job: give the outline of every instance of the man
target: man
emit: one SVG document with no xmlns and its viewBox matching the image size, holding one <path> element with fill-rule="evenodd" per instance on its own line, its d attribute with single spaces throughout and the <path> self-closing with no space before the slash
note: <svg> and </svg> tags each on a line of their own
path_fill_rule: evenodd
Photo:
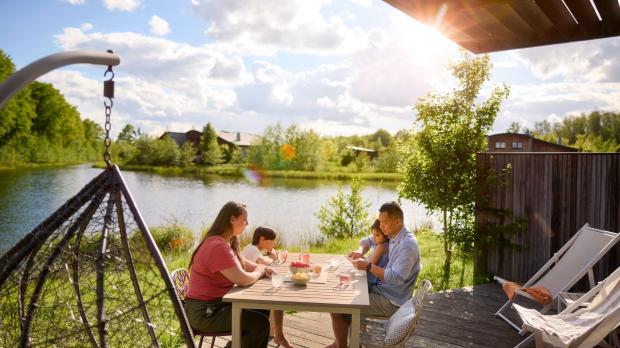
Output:
<svg viewBox="0 0 620 348">
<path fill-rule="evenodd" d="M 397 202 L 389 202 L 382 205 L 379 211 L 380 228 L 389 237 L 389 260 L 385 268 L 372 264 L 360 257 L 365 250 L 360 250 L 349 254 L 355 267 L 360 270 L 366 270 L 379 279 L 378 284 L 369 291 L 369 302 L 370 306 L 361 310 L 361 316 L 390 316 L 411 297 L 415 283 L 421 267 L 419 249 L 415 238 L 404 225 L 403 212 Z M 331 313 L 335 341 L 328 347 L 335 348 L 343 348 L 347 346 L 347 336 L 350 323 L 350 319 L 345 314 Z"/>
</svg>

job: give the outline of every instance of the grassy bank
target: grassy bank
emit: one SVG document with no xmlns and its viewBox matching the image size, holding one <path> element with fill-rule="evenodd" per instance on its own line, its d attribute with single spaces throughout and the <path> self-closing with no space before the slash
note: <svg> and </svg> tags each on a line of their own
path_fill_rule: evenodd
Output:
<svg viewBox="0 0 620 348">
<path fill-rule="evenodd" d="M 14 165 L 8 166 L 9 165 L 0 164 L 0 171 L 5 170 L 12 170 L 35 169 L 47 169 L 60 168 L 69 166 L 74 165 L 82 164 L 85 162 L 64 162 L 60 163 L 22 163 Z"/>
<path fill-rule="evenodd" d="M 295 179 L 339 180 L 349 180 L 355 177 L 360 177 L 369 181 L 400 181 L 403 177 L 398 173 L 372 173 L 368 172 L 364 173 L 340 172 L 317 171 L 267 170 L 260 170 L 261 175 L 268 178 Z M 201 176 L 216 175 L 234 177 L 243 177 L 247 168 L 246 166 L 226 165 L 206 167 L 202 166 L 180 167 L 166 167 L 156 166 L 119 164 L 120 169 L 128 171 L 140 171 L 170 176 L 181 175 Z M 104 163 L 98 163 L 93 166 L 100 168 L 106 167 Z"/>
</svg>

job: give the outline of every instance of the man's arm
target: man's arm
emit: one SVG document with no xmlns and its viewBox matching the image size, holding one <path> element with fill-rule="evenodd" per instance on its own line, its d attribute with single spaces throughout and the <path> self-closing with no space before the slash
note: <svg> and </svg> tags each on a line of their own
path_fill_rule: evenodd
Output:
<svg viewBox="0 0 620 348">
<path fill-rule="evenodd" d="M 385 268 L 382 273 L 382 280 L 393 285 L 400 285 L 404 284 L 411 273 L 412 270 L 419 261 L 419 256 L 418 245 L 414 243 L 406 245 L 403 245 L 402 248 L 391 263 L 389 268 Z"/>
<path fill-rule="evenodd" d="M 368 251 L 370 248 L 370 244 L 368 240 L 368 237 L 361 239 L 360 241 L 358 249 L 355 251 L 350 252 L 347 256 L 348 257 L 352 259 L 359 259 L 365 255 Z"/>
<path fill-rule="evenodd" d="M 353 261 L 353 265 L 360 270 L 367 270 L 379 279 L 391 284 L 396 285 L 404 284 L 412 269 L 419 260 L 419 254 L 416 243 L 409 246 L 403 246 L 403 250 L 400 250 L 399 253 L 393 256 L 394 258 L 390 265 L 390 267 L 382 268 L 363 259 Z M 370 263 L 370 268 L 367 267 Z"/>
</svg>

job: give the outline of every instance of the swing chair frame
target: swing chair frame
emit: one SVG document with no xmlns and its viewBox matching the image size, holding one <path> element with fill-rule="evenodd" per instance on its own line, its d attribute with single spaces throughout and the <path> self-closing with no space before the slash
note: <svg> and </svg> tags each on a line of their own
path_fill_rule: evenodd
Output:
<svg viewBox="0 0 620 348">
<path fill-rule="evenodd" d="M 104 96 L 108 99 L 104 104 L 106 111 L 106 151 L 104 155 L 108 167 L 54 213 L 12 247 L 9 251 L 0 257 L 0 297 L 4 286 L 9 286 L 8 280 L 18 272 L 22 283 L 31 276 L 32 262 L 50 236 L 83 207 L 88 206 L 64 233 L 59 243 L 54 246 L 51 254 L 44 256 L 46 265 L 36 277 L 36 285 L 32 293 L 29 293 L 30 303 L 26 304 L 22 295 L 26 295 L 24 289 L 20 290 L 18 311 L 22 314 L 20 328 L 21 334 L 19 346 L 29 348 L 32 344 L 32 320 L 37 311 L 39 296 L 48 277 L 50 265 L 54 263 L 72 239 L 77 238 L 78 245 L 90 218 L 100 204 L 106 204 L 107 208 L 96 263 L 97 323 L 89 324 L 80 297 L 81 293 L 77 276 L 77 257 L 73 266 L 72 280 L 74 284 L 77 303 L 84 329 L 92 346 L 108 347 L 106 323 L 104 304 L 104 285 L 105 260 L 107 251 L 106 242 L 112 223 L 112 212 L 116 209 L 127 267 L 148 335 L 152 346 L 159 346 L 140 288 L 127 241 L 122 205 L 123 198 L 165 286 L 165 291 L 170 299 L 180 326 L 185 344 L 189 347 L 195 347 L 192 331 L 181 301 L 176 292 L 162 255 L 138 209 L 118 167 L 111 163 L 109 156 L 109 144 L 110 117 L 113 94 L 113 85 L 111 79 L 104 84 Z M 109 66 L 104 75 L 112 73 L 112 66 L 120 65 L 120 57 L 111 51 L 105 52 L 83 51 L 69 51 L 49 55 L 30 64 L 13 74 L 0 85 L 0 108 L 23 87 L 46 73 L 63 66 L 82 63 Z M 97 329 L 99 343 L 92 329 Z M 103 203 L 104 198 L 109 195 L 108 201 Z"/>
</svg>

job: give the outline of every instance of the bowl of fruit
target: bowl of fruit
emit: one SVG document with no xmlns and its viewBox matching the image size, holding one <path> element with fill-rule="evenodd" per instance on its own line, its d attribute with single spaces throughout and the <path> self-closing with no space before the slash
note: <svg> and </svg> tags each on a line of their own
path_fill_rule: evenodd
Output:
<svg viewBox="0 0 620 348">
<path fill-rule="evenodd" d="M 291 273 L 291 274 L 302 273 L 308 273 L 312 270 L 310 265 L 306 263 L 300 262 L 291 262 L 289 269 Z"/>
<path fill-rule="evenodd" d="M 310 279 L 308 273 L 304 272 L 298 272 L 292 274 L 291 279 L 294 284 L 300 286 L 306 286 Z"/>
</svg>

